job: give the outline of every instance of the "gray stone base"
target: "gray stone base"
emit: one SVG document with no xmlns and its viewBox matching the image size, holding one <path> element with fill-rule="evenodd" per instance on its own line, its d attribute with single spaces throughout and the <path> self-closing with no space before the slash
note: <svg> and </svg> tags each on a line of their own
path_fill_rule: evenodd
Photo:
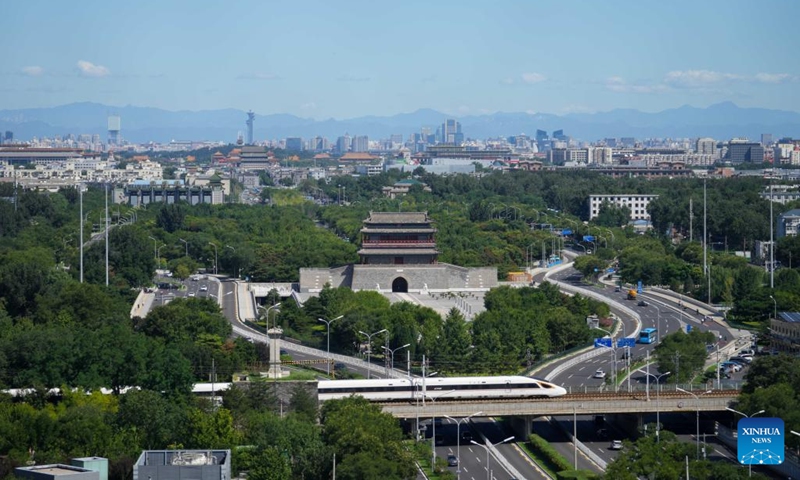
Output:
<svg viewBox="0 0 800 480">
<path fill-rule="evenodd" d="M 385 292 L 398 291 L 405 282 L 407 292 L 422 293 L 452 291 L 485 291 L 498 286 L 496 267 L 466 268 L 444 263 L 420 265 L 371 265 L 353 264 L 332 269 L 300 268 L 300 293 L 315 293 L 320 291 L 327 282 L 332 288 L 347 287 L 355 291 L 366 290 Z"/>
</svg>

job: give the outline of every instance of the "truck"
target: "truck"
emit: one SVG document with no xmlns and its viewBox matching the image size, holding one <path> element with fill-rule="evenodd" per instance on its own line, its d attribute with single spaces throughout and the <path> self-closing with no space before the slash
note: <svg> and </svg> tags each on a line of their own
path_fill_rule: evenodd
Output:
<svg viewBox="0 0 800 480">
<path fill-rule="evenodd" d="M 627 299 L 630 300 L 636 300 L 637 296 L 637 291 L 634 289 L 629 289 L 627 293 Z"/>
</svg>

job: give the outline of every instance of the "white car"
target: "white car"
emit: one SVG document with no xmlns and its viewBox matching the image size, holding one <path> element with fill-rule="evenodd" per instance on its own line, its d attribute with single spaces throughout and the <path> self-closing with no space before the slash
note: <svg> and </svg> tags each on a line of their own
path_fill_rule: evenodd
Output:
<svg viewBox="0 0 800 480">
<path fill-rule="evenodd" d="M 623 447 L 623 442 L 620 440 L 612 440 L 611 444 L 609 448 L 612 450 L 621 450 Z"/>
<path fill-rule="evenodd" d="M 190 292 L 189 294 L 188 292 L 188 297 L 195 297 L 196 293 L 195 295 L 195 292 Z"/>
<path fill-rule="evenodd" d="M 593 375 L 592 377 L 595 378 L 600 379 L 604 379 L 606 375 L 606 374 L 602 369 L 598 369 Z"/>
<path fill-rule="evenodd" d="M 200 287 L 200 291 L 204 292 L 208 291 L 208 287 L 205 285 L 204 285 Z"/>
</svg>

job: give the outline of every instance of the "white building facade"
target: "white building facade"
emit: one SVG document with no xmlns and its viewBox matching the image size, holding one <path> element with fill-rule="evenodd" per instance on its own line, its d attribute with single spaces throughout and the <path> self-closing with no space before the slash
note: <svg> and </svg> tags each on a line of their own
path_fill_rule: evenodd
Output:
<svg viewBox="0 0 800 480">
<path fill-rule="evenodd" d="M 650 216 L 647 209 L 649 203 L 658 197 L 658 195 L 632 194 L 611 194 L 609 195 L 590 195 L 589 200 L 589 219 L 591 220 L 595 218 L 599 215 L 601 206 L 605 203 L 619 207 L 628 207 L 630 211 L 630 220 L 643 220 L 650 221 Z"/>
</svg>

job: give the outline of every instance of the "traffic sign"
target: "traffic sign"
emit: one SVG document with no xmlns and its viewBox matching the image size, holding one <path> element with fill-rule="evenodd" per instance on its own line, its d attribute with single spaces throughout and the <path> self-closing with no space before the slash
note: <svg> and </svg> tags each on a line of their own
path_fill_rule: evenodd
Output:
<svg viewBox="0 0 800 480">
<path fill-rule="evenodd" d="M 640 279 L 637 284 L 637 293 L 640 294 L 641 294 L 643 289 L 642 282 Z"/>
<path fill-rule="evenodd" d="M 591 235 L 584 235 L 583 237 L 583 241 L 589 242 L 593 242 L 595 239 L 595 237 Z"/>
<path fill-rule="evenodd" d="M 567 236 L 572 234 L 572 230 L 570 229 L 562 229 L 561 233 L 563 237 L 564 236 Z"/>
<path fill-rule="evenodd" d="M 687 324 L 686 327 L 686 333 L 690 333 L 692 329 L 692 325 Z"/>
<path fill-rule="evenodd" d="M 617 340 L 617 347 L 620 348 L 633 348 L 635 345 L 635 338 L 626 337 L 625 338 L 621 338 Z"/>
<path fill-rule="evenodd" d="M 612 339 L 609 337 L 605 337 L 601 338 L 595 338 L 594 341 L 594 347 L 597 348 L 605 347 L 610 348 L 612 347 Z"/>
</svg>

